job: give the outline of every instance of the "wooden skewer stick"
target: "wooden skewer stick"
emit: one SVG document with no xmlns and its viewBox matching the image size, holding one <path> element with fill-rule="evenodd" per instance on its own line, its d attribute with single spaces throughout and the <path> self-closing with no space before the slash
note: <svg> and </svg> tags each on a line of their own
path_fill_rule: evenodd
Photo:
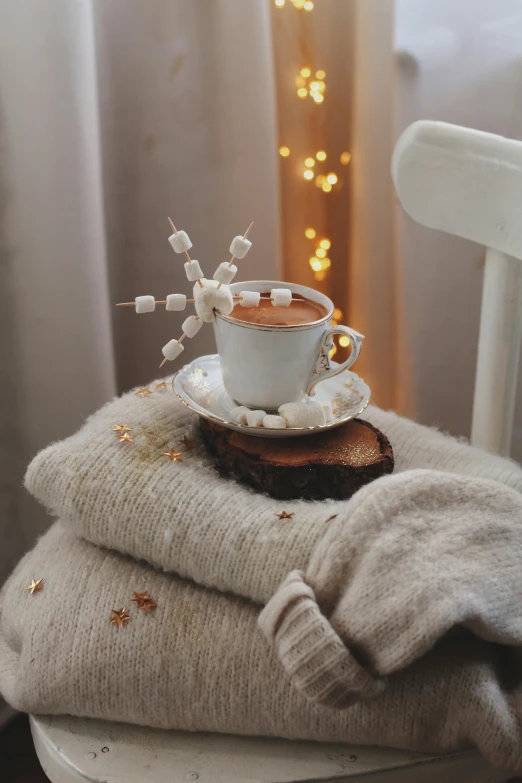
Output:
<svg viewBox="0 0 522 783">
<path fill-rule="evenodd" d="M 243 236 L 243 238 L 247 238 L 248 235 L 254 223 L 253 220 L 245 232 Z M 230 266 L 232 265 L 234 260 L 236 258 L 232 255 L 231 259 L 229 260 L 228 265 Z M 217 287 L 218 291 L 221 287 L 222 283 L 219 283 Z"/>
<path fill-rule="evenodd" d="M 116 306 L 132 306 L 134 307 L 136 303 L 134 302 L 125 302 L 123 303 L 117 303 Z M 166 305 L 166 300 L 155 300 L 155 304 L 158 305 Z M 190 301 L 195 301 L 193 300 L 187 300 Z"/>
<path fill-rule="evenodd" d="M 177 234 L 178 232 L 170 217 L 168 217 L 168 220 L 171 227 L 174 233 Z M 188 253 L 188 251 L 184 251 L 184 254 L 188 262 L 191 262 L 191 259 Z M 198 283 L 200 287 L 203 287 L 201 282 L 198 278 Z"/>
</svg>

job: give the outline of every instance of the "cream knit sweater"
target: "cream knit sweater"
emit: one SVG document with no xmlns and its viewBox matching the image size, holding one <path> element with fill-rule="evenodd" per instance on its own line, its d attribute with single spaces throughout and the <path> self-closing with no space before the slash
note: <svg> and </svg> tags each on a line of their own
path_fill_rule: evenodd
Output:
<svg viewBox="0 0 522 783">
<path fill-rule="evenodd" d="M 183 454 L 183 463 L 172 463 L 161 453 L 173 447 L 183 451 L 183 435 L 197 438 L 194 415 L 175 399 L 171 387 L 142 398 L 131 392 L 109 403 L 91 417 L 77 434 L 40 452 L 29 466 L 26 477 L 26 488 L 73 531 L 92 542 L 131 555 L 206 586 L 242 595 L 264 604 L 291 570 L 306 568 L 311 551 L 325 532 L 325 521 L 337 513 L 340 525 L 349 513 L 349 501 L 276 501 L 228 479 L 220 478 L 199 440 L 196 448 Z M 488 455 L 439 432 L 371 407 L 364 416 L 387 435 L 394 449 L 397 474 L 415 468 L 435 469 L 455 474 L 487 478 L 522 491 L 522 470 L 512 461 Z M 112 429 L 116 423 L 128 423 L 135 441 L 121 444 Z M 291 519 L 281 520 L 275 515 L 284 509 L 295 513 Z"/>
<path fill-rule="evenodd" d="M 15 708 L 33 713 L 80 715 L 161 727 L 383 745 L 433 752 L 448 752 L 474 745 L 496 766 L 522 774 L 522 657 L 520 648 L 490 643 L 469 633 L 447 638 L 402 671 L 386 678 L 382 692 L 341 711 L 316 704 L 293 686 L 257 627 L 258 608 L 246 600 L 214 592 L 80 540 L 57 523 L 21 562 L 3 589 L 0 607 L 0 691 Z M 368 585 L 376 607 L 365 617 L 372 623 L 371 637 L 379 625 L 385 633 L 387 600 L 381 605 L 379 583 Z M 134 592 L 147 590 L 159 606 L 150 613 L 138 611 L 130 601 Z M 121 629 L 109 623 L 110 612 L 125 605 L 131 618 Z M 43 591 L 31 595 L 25 589 L 33 578 L 43 578 Z M 326 649 L 317 635 L 316 654 Z M 364 619 L 361 614 L 355 626 L 362 627 Z"/>
<path fill-rule="evenodd" d="M 165 390 L 140 399 L 133 392 L 104 406 L 76 435 L 41 452 L 29 466 L 26 487 L 61 519 L 19 566 L 4 589 L 0 622 L 0 689 L 13 705 L 31 712 L 66 712 L 166 727 L 370 743 L 439 752 L 476 744 L 493 763 L 522 773 L 522 618 L 520 609 L 522 541 L 522 470 L 511 461 L 487 455 L 449 437 L 373 408 L 366 417 L 385 432 L 394 447 L 397 473 L 368 485 L 348 501 L 287 503 L 293 519 L 279 520 L 282 504 L 218 476 L 199 444 L 173 464 L 162 455 L 172 447 L 183 451 L 182 436 L 196 437 L 193 418 Z M 148 590 L 159 605 L 151 614 L 131 610 L 132 619 L 120 630 L 108 623 L 111 608 L 131 607 L 132 592 Z M 116 423 L 128 423 L 135 441 L 121 444 L 112 429 Z M 32 579 L 44 577 L 44 590 L 32 596 L 24 589 Z M 93 544 L 147 560 L 170 575 Z M 267 605 L 259 618 L 265 640 L 257 627 L 259 608 L 248 599 Z"/>
</svg>

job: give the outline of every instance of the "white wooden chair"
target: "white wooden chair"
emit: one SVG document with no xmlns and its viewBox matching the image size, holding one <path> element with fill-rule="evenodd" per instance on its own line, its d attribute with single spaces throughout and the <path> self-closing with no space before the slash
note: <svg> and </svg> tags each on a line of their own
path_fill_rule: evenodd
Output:
<svg viewBox="0 0 522 783">
<path fill-rule="evenodd" d="M 420 122 L 407 129 L 396 146 L 392 168 L 397 193 L 406 211 L 419 223 L 484 244 L 487 251 L 471 442 L 493 452 L 507 454 L 510 448 L 522 319 L 522 143 L 475 131 L 434 122 Z M 78 783 L 85 780 L 115 783 L 161 783 L 198 780 L 202 783 L 244 783 L 314 781 L 361 781 L 442 783 L 492 783 L 505 780 L 509 775 L 488 765 L 475 750 L 442 757 L 378 748 L 155 730 L 76 717 L 31 717 L 35 747 L 43 767 L 52 783 Z"/>
</svg>

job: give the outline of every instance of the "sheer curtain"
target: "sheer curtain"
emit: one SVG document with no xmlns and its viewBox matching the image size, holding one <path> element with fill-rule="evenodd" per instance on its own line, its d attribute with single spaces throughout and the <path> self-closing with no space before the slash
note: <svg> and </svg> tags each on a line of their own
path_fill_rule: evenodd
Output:
<svg viewBox="0 0 522 783">
<path fill-rule="evenodd" d="M 149 0 L 47 0 L 0 0 L 0 202 L 2 383 L 0 416 L 2 460 L 0 578 L 8 572 L 50 520 L 22 489 L 23 472 L 32 455 L 49 442 L 72 434 L 87 416 L 116 393 L 158 377 L 162 345 L 180 332 L 181 316 L 163 311 L 140 319 L 132 311 L 113 308 L 113 303 L 151 292 L 161 299 L 168 293 L 188 290 L 181 262 L 168 247 L 168 214 L 192 236 L 195 254 L 209 274 L 226 257 L 231 238 L 255 221 L 245 278 L 278 277 L 279 231 L 275 106 L 269 10 L 266 0 Z M 213 350 L 212 331 L 206 330 L 186 348 L 187 358 Z"/>
</svg>

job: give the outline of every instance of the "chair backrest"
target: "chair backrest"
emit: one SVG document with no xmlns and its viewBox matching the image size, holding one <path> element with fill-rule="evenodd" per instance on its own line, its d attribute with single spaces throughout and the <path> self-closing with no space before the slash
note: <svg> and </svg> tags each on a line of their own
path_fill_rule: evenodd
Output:
<svg viewBox="0 0 522 783">
<path fill-rule="evenodd" d="M 522 327 L 522 143 L 492 134 L 439 122 L 420 121 L 405 130 L 396 145 L 392 161 L 392 174 L 398 197 L 407 213 L 420 224 L 479 243 L 486 248 L 486 258 L 471 437 L 472 444 L 496 453 L 509 454 L 511 444 Z"/>
</svg>

